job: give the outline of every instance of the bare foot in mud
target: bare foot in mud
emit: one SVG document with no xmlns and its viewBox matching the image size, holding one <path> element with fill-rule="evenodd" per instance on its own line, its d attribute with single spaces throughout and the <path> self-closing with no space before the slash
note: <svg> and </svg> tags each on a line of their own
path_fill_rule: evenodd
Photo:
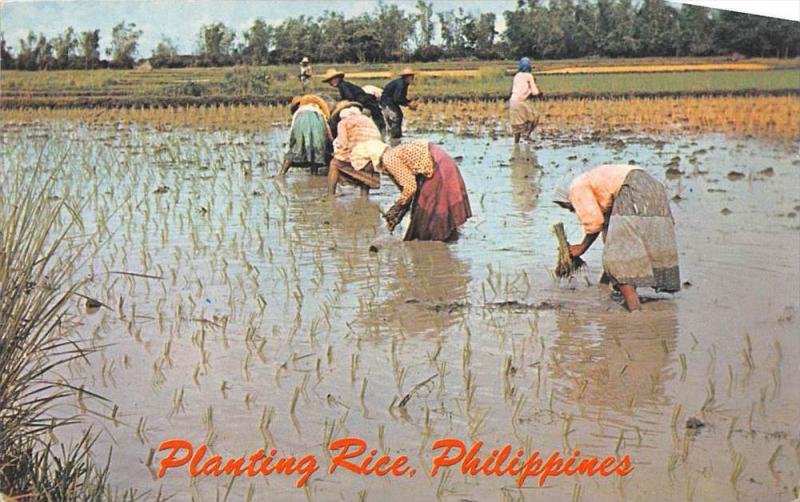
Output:
<svg viewBox="0 0 800 502">
<path fill-rule="evenodd" d="M 631 312 L 637 311 L 641 310 L 641 303 L 635 287 L 631 285 L 625 284 L 623 285 L 619 285 L 619 292 L 623 295 L 627 309 Z"/>
</svg>

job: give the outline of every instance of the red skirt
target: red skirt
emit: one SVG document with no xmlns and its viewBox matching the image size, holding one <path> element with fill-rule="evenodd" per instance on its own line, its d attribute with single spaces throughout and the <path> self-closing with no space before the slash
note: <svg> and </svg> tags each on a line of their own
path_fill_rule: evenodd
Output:
<svg viewBox="0 0 800 502">
<path fill-rule="evenodd" d="M 430 143 L 429 148 L 434 164 L 433 174 L 429 179 L 422 176 L 417 177 L 418 188 L 412 203 L 411 223 L 403 240 L 424 240 L 447 241 L 457 238 L 457 228 L 473 215 L 464 181 L 454 160 L 439 146 Z"/>
</svg>

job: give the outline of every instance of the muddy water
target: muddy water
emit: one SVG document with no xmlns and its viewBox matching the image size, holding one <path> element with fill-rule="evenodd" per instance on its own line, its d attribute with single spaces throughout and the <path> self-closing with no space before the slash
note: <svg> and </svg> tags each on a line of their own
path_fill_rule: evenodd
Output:
<svg viewBox="0 0 800 502">
<path fill-rule="evenodd" d="M 90 279 L 82 291 L 110 306 L 89 314 L 78 302 L 71 307 L 81 335 L 104 347 L 85 364 L 71 366 L 66 378 L 108 398 L 119 409 L 110 421 L 111 406 L 88 400 L 84 419 L 102 432 L 96 448 L 98 459 L 113 445 L 111 477 L 115 486 L 176 495 L 175 500 L 298 500 L 561 500 L 761 500 L 792 499 L 800 473 L 799 395 L 797 377 L 800 264 L 800 175 L 798 145 L 711 136 L 691 138 L 579 137 L 515 147 L 507 141 L 428 134 L 459 160 L 475 213 L 455 244 L 403 243 L 384 231 L 379 213 L 398 195 L 390 181 L 366 200 L 346 187 L 336 199 L 326 197 L 324 178 L 293 170 L 284 181 L 276 180 L 282 132 L 251 136 L 202 131 L 90 130 L 75 126 L 5 128 L 7 164 L 23 169 L 46 143 L 45 162 L 55 162 L 70 144 L 57 196 L 81 199 L 87 234 L 97 229 L 105 242 L 81 273 Z M 554 185 L 596 163 L 634 161 L 667 183 L 678 235 L 683 290 L 673 297 L 645 291 L 643 312 L 628 315 L 606 288 L 597 286 L 602 248 L 599 242 L 587 253 L 588 272 L 569 283 L 555 283 L 548 272 L 557 257 L 550 225 L 563 220 L 572 241 L 581 238 L 578 222 L 549 201 Z M 578 449 L 585 455 L 629 454 L 636 470 L 626 478 L 551 478 L 540 488 L 532 478 L 519 490 L 513 478 L 428 476 L 434 439 L 452 437 L 544 451 Z M 214 453 L 235 457 L 268 445 L 283 454 L 316 454 L 322 465 L 305 490 L 293 487 L 297 477 L 190 479 L 184 469 L 157 480 L 147 460 L 161 441 L 174 438 L 210 443 Z M 370 478 L 344 472 L 328 475 L 322 446 L 329 438 L 359 435 L 380 451 L 407 455 L 420 472 L 413 478 Z M 690 416 L 706 426 L 687 430 Z M 396 404 L 411 392 L 405 408 Z"/>
</svg>

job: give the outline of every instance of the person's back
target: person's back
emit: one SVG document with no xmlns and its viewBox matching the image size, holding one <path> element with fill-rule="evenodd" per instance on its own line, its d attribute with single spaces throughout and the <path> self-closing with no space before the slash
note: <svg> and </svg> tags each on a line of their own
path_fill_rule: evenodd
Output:
<svg viewBox="0 0 800 502">
<path fill-rule="evenodd" d="M 371 95 L 366 93 L 361 87 L 346 80 L 342 80 L 337 87 L 340 93 L 340 100 L 355 101 L 361 103 L 363 106 L 376 99 Z"/>
<path fill-rule="evenodd" d="M 512 90 L 510 100 L 513 101 L 526 101 L 531 95 L 535 96 L 539 94 L 539 91 L 531 74 L 527 72 L 518 72 L 514 77 L 512 83 Z"/>
<path fill-rule="evenodd" d="M 392 80 L 392 81 L 384 87 L 381 97 L 381 102 L 383 105 L 392 106 L 405 105 L 407 102 L 406 97 L 407 85 L 402 77 Z"/>
<path fill-rule="evenodd" d="M 334 155 L 337 159 L 348 162 L 351 149 L 357 144 L 371 140 L 381 140 L 381 133 L 371 118 L 360 113 L 343 117 L 338 123 L 337 128 L 338 133 L 336 138 Z"/>
<path fill-rule="evenodd" d="M 369 114 L 372 120 L 382 134 L 385 128 L 385 124 L 378 99 L 373 95 L 366 92 L 359 86 L 342 79 L 336 85 L 339 91 L 341 99 L 347 101 L 354 101 L 361 104 Z"/>
</svg>

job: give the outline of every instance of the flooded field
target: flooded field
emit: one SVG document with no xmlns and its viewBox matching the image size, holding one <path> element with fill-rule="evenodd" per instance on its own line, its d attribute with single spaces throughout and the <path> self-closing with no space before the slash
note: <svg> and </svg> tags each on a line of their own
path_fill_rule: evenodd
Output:
<svg viewBox="0 0 800 502">
<path fill-rule="evenodd" d="M 79 399 L 65 412 L 78 414 L 100 434 L 94 449 L 100 462 L 112 446 L 110 475 L 113 486 L 175 496 L 172 500 L 666 500 L 788 500 L 796 497 L 800 475 L 799 393 L 796 364 L 800 353 L 800 159 L 797 143 L 723 137 L 579 136 L 514 147 L 508 138 L 491 139 L 427 133 L 459 161 L 475 214 L 454 244 L 404 242 L 386 233 L 380 214 L 398 194 L 389 180 L 367 200 L 346 186 L 335 199 L 327 197 L 325 178 L 293 169 L 284 181 L 276 179 L 285 131 L 245 133 L 67 125 L 4 126 L 4 167 L 0 180 L 41 160 L 59 179 L 57 197 L 74 200 L 85 224 L 69 245 L 91 241 L 79 279 L 89 279 L 80 292 L 104 305 L 90 310 L 81 297 L 68 310 L 79 334 L 99 347 L 87 360 L 72 364 L 63 378 L 109 400 Z M 588 272 L 571 282 L 555 283 L 550 273 L 558 252 L 549 227 L 562 220 L 572 241 L 582 236 L 576 219 L 549 201 L 554 185 L 588 167 L 607 162 L 636 162 L 667 183 L 677 229 L 683 290 L 674 296 L 644 292 L 643 312 L 629 315 L 605 287 L 599 287 L 601 243 L 587 253 Z M 488 448 L 511 445 L 543 452 L 578 449 L 585 455 L 629 454 L 636 470 L 625 478 L 552 477 L 540 488 L 532 478 L 519 490 L 513 478 L 463 477 L 455 470 L 430 478 L 431 443 L 442 436 L 484 441 Z M 296 476 L 193 478 L 177 468 L 156 479 L 159 442 L 176 438 L 209 444 L 212 451 L 233 458 L 268 446 L 283 454 L 315 454 L 323 463 L 304 489 L 295 488 Z M 360 436 L 380 451 L 407 455 L 420 473 L 412 478 L 361 477 L 341 470 L 329 476 L 323 444 L 344 436 Z"/>
</svg>

